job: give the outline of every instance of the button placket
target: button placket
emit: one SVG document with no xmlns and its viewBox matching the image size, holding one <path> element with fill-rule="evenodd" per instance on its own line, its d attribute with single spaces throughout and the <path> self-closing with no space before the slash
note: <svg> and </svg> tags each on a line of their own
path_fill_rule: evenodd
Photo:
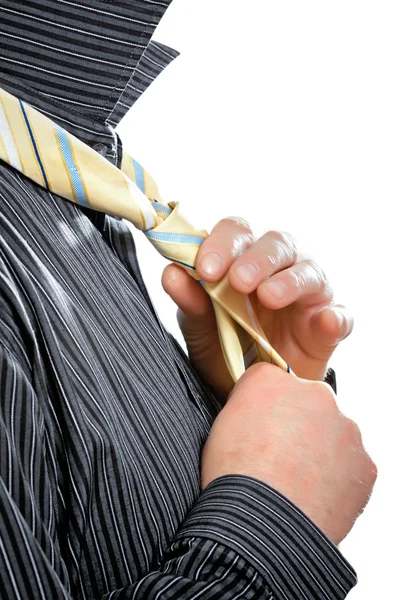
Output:
<svg viewBox="0 0 400 600">
<path fill-rule="evenodd" d="M 105 144 L 99 143 L 95 143 L 92 147 L 93 151 L 94 150 L 101 155 L 101 156 L 106 157 L 107 153 L 107 147 Z"/>
</svg>

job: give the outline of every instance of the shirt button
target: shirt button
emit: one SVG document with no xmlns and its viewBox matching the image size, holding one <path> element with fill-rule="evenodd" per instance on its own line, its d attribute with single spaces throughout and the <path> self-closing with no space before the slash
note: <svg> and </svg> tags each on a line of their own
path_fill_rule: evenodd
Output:
<svg viewBox="0 0 400 600">
<path fill-rule="evenodd" d="M 105 144 L 99 143 L 97 143 L 93 145 L 92 148 L 102 156 L 105 157 L 107 153 L 107 147 Z"/>
</svg>

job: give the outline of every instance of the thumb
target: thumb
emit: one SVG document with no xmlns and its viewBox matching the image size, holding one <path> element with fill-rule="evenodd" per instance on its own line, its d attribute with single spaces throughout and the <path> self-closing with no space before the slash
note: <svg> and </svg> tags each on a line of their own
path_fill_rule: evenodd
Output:
<svg viewBox="0 0 400 600">
<path fill-rule="evenodd" d="M 197 357 L 207 355 L 216 343 L 219 347 L 218 334 L 214 310 L 211 299 L 199 282 L 195 280 L 182 268 L 172 263 L 165 268 L 162 277 L 162 284 L 165 291 L 178 306 L 177 317 L 178 323 L 186 343 L 189 354 L 195 363 Z"/>
<path fill-rule="evenodd" d="M 185 340 L 190 360 L 198 372 L 218 396 L 224 401 L 233 383 L 224 359 L 220 344 L 214 308 L 210 297 L 199 282 L 193 279 L 187 271 L 175 264 L 171 264 L 164 269 L 162 277 L 162 284 L 165 291 L 178 306 L 177 318 L 179 326 Z"/>
<path fill-rule="evenodd" d="M 170 264 L 164 270 L 162 276 L 162 285 L 165 291 L 189 320 L 202 320 L 207 319 L 214 314 L 211 300 L 209 296 L 202 287 L 200 283 L 194 279 L 182 268 L 175 264 Z"/>
</svg>

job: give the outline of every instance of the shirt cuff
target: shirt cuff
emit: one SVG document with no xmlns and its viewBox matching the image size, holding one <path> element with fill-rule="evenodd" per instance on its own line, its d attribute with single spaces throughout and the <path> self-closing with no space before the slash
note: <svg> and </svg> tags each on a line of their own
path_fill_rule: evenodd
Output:
<svg viewBox="0 0 400 600">
<path fill-rule="evenodd" d="M 331 368 L 328 368 L 326 375 L 325 374 L 324 382 L 328 383 L 332 388 L 336 395 L 337 393 L 337 384 L 335 371 Z"/>
<path fill-rule="evenodd" d="M 304 513 L 285 497 L 266 484 L 254 478 L 240 475 L 226 475 L 214 480 L 203 491 L 191 510 L 176 538 L 197 537 L 211 539 L 234 550 L 257 570 L 273 593 L 275 598 L 281 600 L 342 600 L 357 583 L 356 573 L 335 545 L 327 537 Z"/>
</svg>

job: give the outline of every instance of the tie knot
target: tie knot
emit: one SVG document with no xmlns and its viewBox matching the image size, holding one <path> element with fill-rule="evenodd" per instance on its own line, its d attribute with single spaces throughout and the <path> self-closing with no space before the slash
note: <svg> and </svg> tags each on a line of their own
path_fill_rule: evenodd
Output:
<svg viewBox="0 0 400 600">
<path fill-rule="evenodd" d="M 182 212 L 179 203 L 170 203 L 168 207 L 157 202 L 151 204 L 159 216 L 160 220 L 158 224 L 154 227 L 145 231 L 145 235 L 161 255 L 170 260 L 184 267 L 197 279 L 199 279 L 195 273 L 195 262 L 198 251 L 204 240 L 208 235 L 206 231 L 197 229 Z"/>
</svg>

